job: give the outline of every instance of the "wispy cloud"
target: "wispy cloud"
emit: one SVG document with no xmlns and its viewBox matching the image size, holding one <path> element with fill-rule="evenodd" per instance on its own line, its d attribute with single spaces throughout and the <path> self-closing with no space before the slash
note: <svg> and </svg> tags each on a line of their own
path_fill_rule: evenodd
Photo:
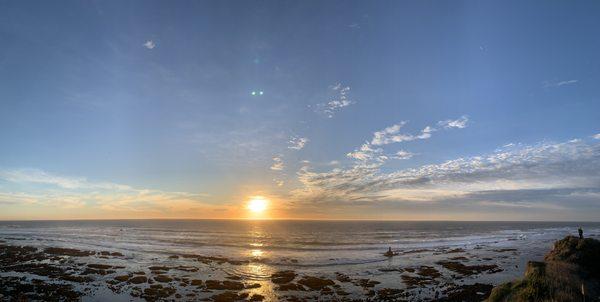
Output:
<svg viewBox="0 0 600 302">
<path fill-rule="evenodd" d="M 600 133 L 596 134 L 592 136 L 595 140 L 596 139 L 600 140 Z"/>
<path fill-rule="evenodd" d="M 131 190 L 132 188 L 128 186 L 113 183 L 103 182 L 91 182 L 84 178 L 77 178 L 54 175 L 38 169 L 15 169 L 13 170 L 0 170 L 0 178 L 11 182 L 20 183 L 33 183 L 53 185 L 67 189 L 94 189 L 117 190 Z"/>
<path fill-rule="evenodd" d="M 273 163 L 270 168 L 272 170 L 278 171 L 283 170 L 284 166 L 283 160 L 280 156 L 276 156 L 271 159 L 273 159 Z"/>
<path fill-rule="evenodd" d="M 402 133 L 400 132 L 407 123 L 405 120 L 400 122 L 379 131 L 374 132 L 371 140 L 366 142 L 359 148 L 346 154 L 347 157 L 360 161 L 361 166 L 365 164 L 374 165 L 381 165 L 390 158 L 399 159 L 410 159 L 414 154 L 404 150 L 399 151 L 395 154 L 391 155 L 387 155 L 382 147 L 389 144 L 413 141 L 418 140 L 425 140 L 431 138 L 433 133 L 439 130 L 428 125 L 416 134 Z M 443 129 L 460 128 L 465 128 L 468 121 L 468 117 L 464 116 L 458 119 L 437 122 Z"/>
<path fill-rule="evenodd" d="M 397 159 L 408 159 L 412 158 L 415 154 L 404 150 L 400 150 L 396 152 L 392 158 Z"/>
<path fill-rule="evenodd" d="M 147 40 L 143 45 L 145 48 L 150 49 L 150 50 L 155 48 L 156 46 L 155 42 L 152 40 Z"/>
<path fill-rule="evenodd" d="M 557 86 L 561 86 L 566 85 L 573 84 L 578 82 L 578 80 L 574 79 L 576 80 L 573 80 L 561 81 L 556 84 Z"/>
<path fill-rule="evenodd" d="M 457 128 L 462 129 L 467 127 L 467 124 L 469 120 L 467 116 L 463 116 L 458 119 L 454 120 L 448 119 L 450 120 L 439 121 L 438 124 L 439 126 L 444 128 L 446 129 Z"/>
<path fill-rule="evenodd" d="M 431 137 L 431 133 L 435 131 L 435 129 L 428 126 L 423 129 L 420 133 L 415 135 L 411 134 L 405 134 L 399 133 L 400 129 L 408 122 L 402 121 L 401 123 L 393 125 L 382 130 L 374 133 L 371 142 L 372 145 L 378 146 L 407 141 L 419 140 L 423 139 L 427 139 Z"/>
<path fill-rule="evenodd" d="M 179 206 L 190 207 L 202 206 L 201 198 L 207 195 L 182 192 L 176 192 L 134 187 L 127 185 L 108 182 L 97 182 L 88 180 L 83 177 L 74 177 L 58 175 L 37 169 L 2 169 L 0 173 L 0 180 L 6 184 L 0 192 L 0 203 L 5 203 L 9 201 L 13 203 L 56 207 L 64 209 L 90 207 L 110 211 L 120 211 L 125 210 L 138 212 L 142 210 L 165 214 Z M 144 207 L 137 207 L 143 203 Z"/>
<path fill-rule="evenodd" d="M 4 205 L 35 204 L 38 199 L 37 197 L 31 194 L 26 193 L 22 192 L 0 192 L 0 205 Z"/>
<path fill-rule="evenodd" d="M 316 111 L 325 115 L 329 118 L 332 118 L 336 112 L 340 111 L 343 108 L 351 105 L 355 103 L 355 101 L 350 100 L 349 96 L 350 90 L 350 86 L 342 86 L 340 82 L 330 87 L 330 93 L 332 100 L 324 103 L 317 104 Z"/>
<path fill-rule="evenodd" d="M 574 84 L 578 82 L 580 80 L 574 79 L 570 80 L 554 81 L 546 81 L 542 82 L 543 87 L 547 87 L 545 88 L 552 87 L 559 87 L 561 86 Z"/>
<path fill-rule="evenodd" d="M 383 162 L 387 160 L 387 156 L 383 155 L 383 149 L 379 148 L 374 148 L 371 143 L 365 142 L 360 148 L 351 152 L 347 153 L 347 157 L 357 160 L 362 161 L 366 161 L 375 160 L 379 162 Z"/>
<path fill-rule="evenodd" d="M 309 139 L 304 137 L 292 137 L 289 141 L 288 149 L 300 150 L 304 148 L 305 146 L 309 141 Z"/>
</svg>

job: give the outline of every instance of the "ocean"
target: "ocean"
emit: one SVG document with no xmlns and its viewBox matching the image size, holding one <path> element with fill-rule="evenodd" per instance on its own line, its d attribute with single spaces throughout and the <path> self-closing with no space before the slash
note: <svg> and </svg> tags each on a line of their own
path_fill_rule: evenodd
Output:
<svg viewBox="0 0 600 302">
<path fill-rule="evenodd" d="M 460 277 L 461 283 L 485 282 L 493 285 L 521 276 L 527 260 L 541 260 L 554 241 L 570 234 L 575 235 L 579 226 L 583 227 L 586 236 L 600 237 L 600 223 L 549 222 L 368 221 L 215 220 L 84 220 L 78 221 L 0 221 L 0 239 L 8 245 L 30 246 L 42 250 L 49 247 L 56 247 L 92 251 L 119 252 L 123 257 L 77 260 L 85 263 L 100 262 L 119 267 L 122 272 L 147 271 L 148 276 L 154 273 L 147 268 L 158 265 L 173 267 L 196 267 L 198 272 L 169 270 L 171 278 L 228 279 L 261 284 L 253 293 L 262 295 L 267 300 L 279 300 L 292 291 L 282 291 L 272 281 L 273 274 L 282 271 L 293 271 L 299 276 L 317 276 L 335 281 L 342 274 L 352 279 L 370 279 L 378 283 L 370 289 L 385 288 L 403 289 L 408 300 L 434 297 L 436 288 L 455 283 L 458 272 L 438 264 L 449 259 L 470 265 L 485 263 L 498 268 Z M 440 272 L 439 280 L 425 285 L 419 293 L 406 282 L 411 275 L 410 268 L 417 269 L 424 266 L 434 268 Z M 136 296 L 125 286 L 121 291 L 113 292 L 92 287 L 82 299 L 90 301 L 144 299 Z M 364 286 L 348 287 L 343 289 L 346 297 L 367 298 Z M 197 255 L 227 260 L 202 262 L 192 257 L 176 257 L 173 255 Z M 393 257 L 382 256 L 390 248 L 398 255 Z M 297 293 L 299 297 L 310 298 L 311 294 Z M 195 298 L 212 295 L 206 291 L 206 296 L 197 292 Z M 109 274 L 99 277 L 100 281 L 110 278 Z M 179 284 L 176 288 L 189 295 Z M 10 273 L 4 270 L 0 276 Z"/>
</svg>

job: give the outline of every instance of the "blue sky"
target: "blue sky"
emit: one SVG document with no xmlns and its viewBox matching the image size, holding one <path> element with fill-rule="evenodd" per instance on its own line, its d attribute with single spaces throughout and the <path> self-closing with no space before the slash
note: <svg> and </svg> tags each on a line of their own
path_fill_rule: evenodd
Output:
<svg viewBox="0 0 600 302">
<path fill-rule="evenodd" d="M 600 93 L 600 4 L 595 2 L 499 1 L 460 2 L 418 1 L 361 2 L 355 1 L 161 1 L 87 1 L 42 2 L 4 1 L 0 5 L 0 219 L 189 217 L 194 218 L 244 217 L 244 202 L 258 194 L 271 200 L 271 217 L 299 218 L 434 219 L 520 219 L 595 220 L 600 212 Z"/>
</svg>

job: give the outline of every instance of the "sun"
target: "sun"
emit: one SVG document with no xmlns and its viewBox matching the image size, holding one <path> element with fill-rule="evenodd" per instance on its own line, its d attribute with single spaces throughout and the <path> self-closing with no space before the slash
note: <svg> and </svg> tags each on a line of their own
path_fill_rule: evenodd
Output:
<svg viewBox="0 0 600 302">
<path fill-rule="evenodd" d="M 256 213 L 261 213 L 265 211 L 267 207 L 268 203 L 268 202 L 264 197 L 260 196 L 253 196 L 248 203 L 247 207 L 251 212 Z"/>
</svg>

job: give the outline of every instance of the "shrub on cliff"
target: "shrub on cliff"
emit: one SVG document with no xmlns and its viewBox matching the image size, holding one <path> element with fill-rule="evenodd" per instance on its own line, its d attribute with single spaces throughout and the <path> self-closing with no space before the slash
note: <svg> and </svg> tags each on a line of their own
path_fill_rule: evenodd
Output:
<svg viewBox="0 0 600 302">
<path fill-rule="evenodd" d="M 600 301 L 600 278 L 598 278 L 600 272 L 598 268 L 600 263 L 600 241 L 593 239 L 580 239 L 570 235 L 563 239 L 556 242 L 553 249 L 545 257 L 545 262 L 529 262 L 523 279 L 502 284 L 493 289 L 488 301 L 492 302 L 509 301 L 584 301 L 585 294 L 585 301 Z"/>
<path fill-rule="evenodd" d="M 554 247 L 545 257 L 545 261 L 558 261 L 570 263 L 578 265 L 583 269 L 596 276 L 599 276 L 600 272 L 600 241 L 591 238 L 579 239 L 578 237 L 568 236 L 563 239 L 555 242 Z"/>
</svg>

